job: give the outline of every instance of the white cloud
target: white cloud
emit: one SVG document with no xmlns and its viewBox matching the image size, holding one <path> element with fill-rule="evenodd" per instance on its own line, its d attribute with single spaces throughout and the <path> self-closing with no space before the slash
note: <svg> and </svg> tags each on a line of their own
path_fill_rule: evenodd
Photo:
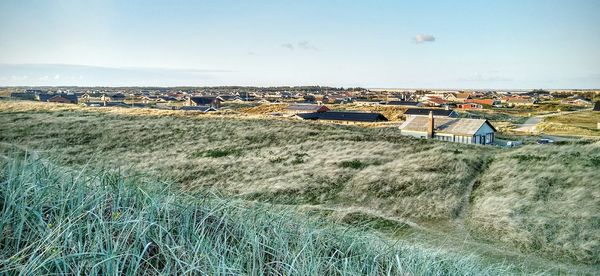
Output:
<svg viewBox="0 0 600 276">
<path fill-rule="evenodd" d="M 307 41 L 305 40 L 297 43 L 298 48 L 306 50 L 316 50 L 318 49 Z"/>
<path fill-rule="evenodd" d="M 316 51 L 319 49 L 313 45 L 308 41 L 306 40 L 302 40 L 304 41 L 300 41 L 294 44 L 292 43 L 285 43 L 281 45 L 281 47 L 286 48 L 290 50 L 298 49 L 305 50 L 312 50 Z"/>
<path fill-rule="evenodd" d="M 290 43 L 285 43 L 281 45 L 283 48 L 288 48 L 286 49 L 294 50 L 294 45 Z"/>
<path fill-rule="evenodd" d="M 435 41 L 435 37 L 433 35 L 423 34 L 419 34 L 415 36 L 415 42 L 419 44 L 421 43 L 428 42 L 433 42 Z"/>
</svg>

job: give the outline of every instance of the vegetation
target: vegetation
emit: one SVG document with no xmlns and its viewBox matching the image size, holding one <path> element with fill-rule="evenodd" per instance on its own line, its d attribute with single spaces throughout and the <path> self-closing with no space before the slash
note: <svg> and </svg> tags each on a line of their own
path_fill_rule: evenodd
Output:
<svg viewBox="0 0 600 276">
<path fill-rule="evenodd" d="M 384 239 L 362 232 L 304 218 L 289 211 L 274 211 L 267 207 L 225 200 L 210 196 L 191 195 L 175 192 L 163 183 L 142 182 L 141 178 L 125 177 L 113 173 L 83 171 L 69 172 L 42 161 L 26 157 L 4 160 L 1 167 L 0 184 L 0 274 L 107 274 L 111 275 L 160 274 L 195 274 L 218 275 L 228 274 L 259 275 L 415 275 L 497 275 L 512 272 L 505 267 L 482 267 L 476 260 L 408 246 L 388 243 Z"/>
<path fill-rule="evenodd" d="M 598 123 L 600 123 L 600 112 L 588 111 L 581 111 L 557 116 L 547 117 L 538 127 L 542 132 L 550 134 L 584 136 L 600 136 L 600 128 L 598 128 Z"/>
<path fill-rule="evenodd" d="M 93 110 L 69 106 L 35 103 L 1 103 L 0 127 L 9 131 L 0 131 L 0 141 L 16 144 L 59 156 L 63 165 L 86 165 L 111 169 L 122 167 L 174 180 L 188 190 L 210 190 L 216 193 L 283 204 L 306 204 L 345 207 L 361 206 L 376 210 L 384 215 L 417 219 L 452 218 L 461 205 L 461 198 L 470 182 L 484 163 L 484 148 L 411 139 L 401 136 L 395 128 L 366 128 L 347 126 L 333 126 L 306 122 L 207 115 L 187 115 L 181 112 L 126 109 Z M 356 162 L 345 165 L 344 161 L 351 161 L 359 157 L 359 161 L 370 166 L 357 166 Z"/>
<path fill-rule="evenodd" d="M 594 264 L 600 263 L 600 182 L 597 177 L 597 173 L 600 169 L 600 142 L 553 146 L 540 145 L 524 147 L 517 150 L 498 154 L 484 174 L 471 196 L 472 200 L 469 223 L 473 230 L 483 236 L 508 242 L 527 251 L 545 252 L 558 258 L 571 258 L 583 262 Z"/>
<path fill-rule="evenodd" d="M 527 146 L 514 150 L 413 139 L 401 136 L 395 128 L 366 128 L 284 120 L 139 109 L 86 109 L 68 105 L 0 101 L 0 142 L 39 151 L 45 156 L 57 156 L 60 166 L 114 170 L 119 169 L 131 173 L 143 172 L 151 176 L 171 180 L 188 193 L 210 191 L 231 198 L 307 208 L 324 216 L 340 218 L 342 222 L 357 224 L 370 223 L 376 228 L 406 227 L 427 233 L 432 222 L 439 224 L 436 229 L 455 229 L 471 241 L 510 246 L 509 250 L 540 253 L 553 260 L 547 266 L 571 261 L 578 265 L 589 265 L 581 271 L 592 274 L 600 263 L 598 245 L 600 230 L 597 214 L 600 203 L 599 189 L 594 175 L 598 170 L 600 143 L 568 143 L 557 145 Z M 457 233 L 443 232 L 447 239 Z"/>
</svg>

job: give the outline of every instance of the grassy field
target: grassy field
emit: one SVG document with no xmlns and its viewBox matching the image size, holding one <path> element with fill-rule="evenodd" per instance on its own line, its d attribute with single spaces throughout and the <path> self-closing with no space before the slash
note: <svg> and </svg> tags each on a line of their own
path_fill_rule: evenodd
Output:
<svg viewBox="0 0 600 276">
<path fill-rule="evenodd" d="M 151 274 L 258 275 L 441 275 L 449 274 L 472 275 L 494 275 L 512 273 L 509 267 L 483 266 L 472 258 L 431 251 L 400 244 L 393 244 L 374 235 L 310 219 L 288 211 L 279 211 L 258 204 L 248 205 L 243 202 L 222 199 L 212 196 L 191 196 L 169 187 L 168 183 L 143 181 L 139 178 L 122 176 L 109 172 L 69 171 L 29 156 L 17 157 L 4 159 L 0 163 L 0 274 L 44 275 L 48 274 L 123 275 Z"/>
<path fill-rule="evenodd" d="M 538 127 L 542 132 L 550 134 L 562 135 L 585 136 L 600 136 L 600 128 L 598 128 L 598 123 L 600 123 L 600 112 L 588 111 L 583 111 L 557 116 L 547 117 Z"/>
<path fill-rule="evenodd" d="M 579 273 L 593 273 L 600 262 L 598 209 L 600 188 L 594 174 L 600 169 L 600 143 L 569 143 L 560 145 L 526 146 L 516 150 L 509 150 L 406 138 L 400 136 L 396 128 L 368 128 L 310 123 L 301 121 L 248 118 L 223 115 L 191 115 L 178 112 L 141 109 L 83 109 L 75 106 L 17 102 L 0 102 L 0 142 L 38 151 L 45 156 L 56 156 L 59 164 L 70 167 L 116 170 L 138 172 L 173 181 L 186 192 L 211 191 L 224 196 L 278 205 L 295 206 L 336 218 L 340 221 L 358 224 L 369 221 L 384 227 L 391 223 L 409 227 L 414 230 L 427 228 L 433 223 L 440 229 L 450 228 L 462 231 L 477 241 L 505 246 L 516 252 L 529 252 L 549 259 L 547 267 L 566 262 L 585 267 Z M 575 273 L 567 268 L 562 273 Z"/>
</svg>

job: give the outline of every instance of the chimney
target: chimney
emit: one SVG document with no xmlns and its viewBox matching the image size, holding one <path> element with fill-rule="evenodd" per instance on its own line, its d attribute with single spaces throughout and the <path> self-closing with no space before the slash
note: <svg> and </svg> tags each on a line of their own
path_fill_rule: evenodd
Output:
<svg viewBox="0 0 600 276">
<path fill-rule="evenodd" d="M 427 131 L 427 139 L 432 139 L 434 136 L 434 118 L 433 113 L 434 112 L 430 111 L 428 120 Z"/>
</svg>

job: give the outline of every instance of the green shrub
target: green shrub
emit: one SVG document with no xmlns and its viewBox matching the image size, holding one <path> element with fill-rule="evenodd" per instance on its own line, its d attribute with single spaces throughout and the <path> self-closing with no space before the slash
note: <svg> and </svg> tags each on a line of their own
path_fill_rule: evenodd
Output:
<svg viewBox="0 0 600 276">
<path fill-rule="evenodd" d="M 368 166 L 368 164 L 364 163 L 359 160 L 351 160 L 349 161 L 343 161 L 339 163 L 340 167 L 345 168 L 360 169 L 364 168 Z"/>
</svg>

